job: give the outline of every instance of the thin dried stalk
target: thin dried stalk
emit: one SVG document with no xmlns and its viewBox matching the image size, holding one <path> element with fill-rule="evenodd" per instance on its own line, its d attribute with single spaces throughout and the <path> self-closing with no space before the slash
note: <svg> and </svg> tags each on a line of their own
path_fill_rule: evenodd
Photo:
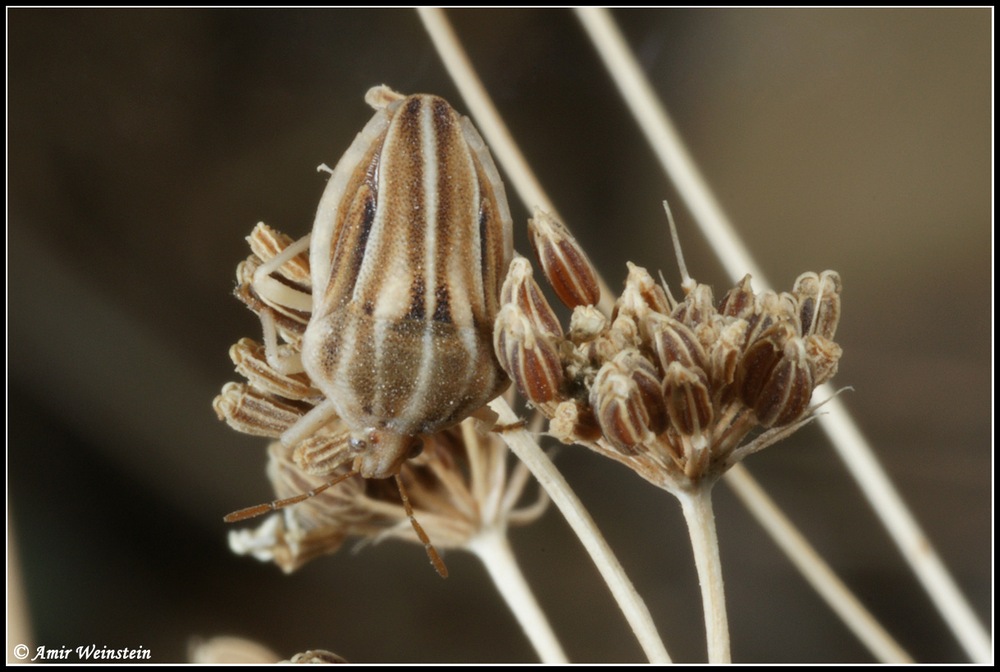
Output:
<svg viewBox="0 0 1000 672">
<path fill-rule="evenodd" d="M 672 123 L 607 10 L 578 8 L 577 13 L 668 176 L 672 180 L 734 282 L 748 272 L 766 289 L 768 284 L 695 165 Z M 992 646 L 988 635 L 916 521 L 874 456 L 874 452 L 839 399 L 832 398 L 819 422 L 896 544 L 969 656 L 976 662 L 992 662 Z M 833 397 L 834 391 L 828 384 L 819 389 L 826 397 Z"/>
<path fill-rule="evenodd" d="M 526 464 L 574 529 L 605 579 L 650 662 L 659 663 L 672 662 L 658 634 L 647 609 L 589 515 L 564 479 L 527 431 L 504 432 L 504 439 L 519 458 Z M 554 212 L 550 201 L 527 164 L 477 76 L 442 10 L 424 8 L 418 10 L 423 23 L 484 136 L 491 147 L 497 160 L 503 165 L 513 181 L 515 188 L 529 207 L 540 206 Z M 515 425 L 519 419 L 501 397 L 490 404 L 493 410 L 500 414 L 500 423 Z M 601 281 L 602 309 L 610 313 L 613 293 Z"/>
<path fill-rule="evenodd" d="M 730 641 L 724 589 L 710 487 L 702 487 L 691 491 L 676 493 L 681 502 L 683 511 L 688 525 L 701 588 L 708 647 L 708 662 L 713 664 L 731 663 Z"/>
<path fill-rule="evenodd" d="M 538 654 L 541 661 L 546 664 L 565 664 L 569 661 L 550 625 L 529 587 L 514 556 L 505 530 L 493 529 L 478 534 L 467 546 L 483 563 L 497 588 L 498 592 L 502 595 Z"/>
<path fill-rule="evenodd" d="M 725 480 L 746 507 L 820 595 L 866 647 L 882 662 L 898 664 L 912 664 L 913 660 L 907 653 L 866 609 L 770 498 L 742 464 L 737 464 L 727 473 Z"/>
<path fill-rule="evenodd" d="M 499 423 L 511 428 L 501 431 L 504 441 L 533 474 L 559 509 L 590 555 L 627 619 L 650 662 L 668 664 L 671 660 L 653 624 L 647 607 L 632 585 L 610 547 L 599 531 L 594 522 L 561 474 L 531 435 L 520 425 L 519 418 L 501 396 L 490 403 L 490 408 L 499 415 Z"/>
</svg>

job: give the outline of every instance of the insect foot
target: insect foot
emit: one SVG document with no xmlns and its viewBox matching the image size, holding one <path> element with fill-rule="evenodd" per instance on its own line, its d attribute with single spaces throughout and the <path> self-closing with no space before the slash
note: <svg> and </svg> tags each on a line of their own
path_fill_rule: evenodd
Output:
<svg viewBox="0 0 1000 672">
<path fill-rule="evenodd" d="M 310 473 L 334 474 L 334 468 L 351 463 L 346 478 L 396 479 L 404 506 L 409 504 L 399 473 L 404 463 L 418 454 L 427 437 L 458 424 L 510 385 L 492 349 L 493 325 L 499 309 L 501 285 L 513 255 L 511 221 L 504 188 L 486 145 L 471 123 L 441 98 L 430 95 L 403 96 L 385 87 L 374 87 L 365 98 L 377 111 L 331 171 L 310 236 L 295 241 L 260 223 L 248 238 L 253 254 L 239 266 L 237 296 L 262 319 L 263 345 L 245 339 L 230 353 L 248 384 L 227 386 L 214 404 L 219 417 L 240 431 L 277 438 L 298 457 L 299 467 Z M 242 520 L 313 497 L 334 483 L 330 481 L 298 495 L 230 514 L 227 520 Z M 326 448 L 300 451 L 305 442 L 318 442 Z"/>
<path fill-rule="evenodd" d="M 527 259 L 514 260 L 505 283 L 493 341 L 500 361 L 522 394 L 550 420 L 549 432 L 565 443 L 579 443 L 623 463 L 654 484 L 671 491 L 685 491 L 713 482 L 736 462 L 792 433 L 812 418 L 816 407 L 809 406 L 814 388 L 834 376 L 842 350 L 833 340 L 840 314 L 841 279 L 835 271 L 800 275 L 791 293 L 753 292 L 748 275 L 716 305 L 711 288 L 685 276 L 683 300 L 677 301 L 642 268 L 629 263 L 628 279 L 609 317 L 594 308 L 598 295 L 595 272 L 566 227 L 546 214 L 537 212 L 530 233 L 543 271 L 561 301 L 574 312 L 565 336 L 534 280 Z"/>
</svg>

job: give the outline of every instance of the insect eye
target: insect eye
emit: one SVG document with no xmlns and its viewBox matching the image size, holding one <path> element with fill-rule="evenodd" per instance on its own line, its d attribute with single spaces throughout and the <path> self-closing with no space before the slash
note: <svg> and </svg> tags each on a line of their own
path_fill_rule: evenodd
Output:
<svg viewBox="0 0 1000 672">
<path fill-rule="evenodd" d="M 358 453 L 362 452 L 366 449 L 368 445 L 365 440 L 360 438 L 353 437 L 348 440 L 351 451 Z"/>
<path fill-rule="evenodd" d="M 411 443 L 408 454 L 408 459 L 412 459 L 419 456 L 423 451 L 424 447 L 424 443 L 422 439 L 417 438 Z"/>
</svg>

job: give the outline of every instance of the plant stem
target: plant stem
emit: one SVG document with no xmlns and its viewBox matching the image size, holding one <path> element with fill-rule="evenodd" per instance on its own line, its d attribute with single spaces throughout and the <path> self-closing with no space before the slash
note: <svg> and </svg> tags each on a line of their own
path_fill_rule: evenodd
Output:
<svg viewBox="0 0 1000 672">
<path fill-rule="evenodd" d="M 672 662 L 657 632 L 645 603 L 635 590 L 613 552 L 589 515 L 564 478 L 537 444 L 533 437 L 522 427 L 518 428 L 519 419 L 501 396 L 490 403 L 490 408 L 499 415 L 499 423 L 513 427 L 501 431 L 501 436 L 518 458 L 525 464 L 548 494 L 585 547 L 608 586 L 636 636 L 649 661 L 655 663 L 667 663 Z"/>
<path fill-rule="evenodd" d="M 680 500 L 688 527 L 700 583 L 704 610 L 709 664 L 731 663 L 730 642 L 723 581 L 716 529 L 711 497 L 711 484 L 703 484 L 690 491 L 674 492 Z"/>
<path fill-rule="evenodd" d="M 665 170 L 734 282 L 748 272 L 753 276 L 755 286 L 765 288 L 769 285 L 697 167 L 669 116 L 607 9 L 595 8 L 577 9 L 577 14 Z M 974 662 L 993 663 L 992 639 L 877 459 L 874 451 L 841 401 L 833 397 L 818 421 L 909 565 L 960 643 Z M 831 397 L 835 392 L 828 383 L 815 390 L 822 397 Z"/>
<path fill-rule="evenodd" d="M 818 553 L 770 498 L 742 464 L 737 464 L 730 469 L 722 480 L 731 488 L 751 513 L 819 594 L 859 639 L 880 662 L 898 664 L 912 664 L 913 660 L 851 592 Z"/>
<path fill-rule="evenodd" d="M 488 572 L 538 654 L 542 664 L 567 664 L 568 660 L 545 615 L 538 604 L 521 571 L 503 529 L 490 528 L 477 535 L 467 547 L 480 558 Z"/>
</svg>

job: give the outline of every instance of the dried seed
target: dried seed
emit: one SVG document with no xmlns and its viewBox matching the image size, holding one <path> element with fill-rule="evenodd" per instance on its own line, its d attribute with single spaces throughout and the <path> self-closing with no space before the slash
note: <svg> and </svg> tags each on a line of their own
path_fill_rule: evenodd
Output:
<svg viewBox="0 0 1000 672">
<path fill-rule="evenodd" d="M 586 255 L 564 224 L 548 213 L 536 208 L 532 219 L 528 222 L 529 238 L 538 260 L 548 281 L 562 302 L 571 309 L 579 306 L 596 305 L 600 298 L 600 289 L 596 272 Z"/>
<path fill-rule="evenodd" d="M 501 310 L 497 318 L 494 346 L 501 365 L 524 396 L 536 404 L 542 404 L 554 399 L 560 390 L 563 380 L 563 371 L 557 347 L 547 332 L 538 330 L 538 325 L 516 305 L 507 304 Z"/>
<path fill-rule="evenodd" d="M 687 367 L 705 369 L 708 358 L 705 351 L 693 330 L 675 318 L 657 314 L 651 314 L 644 324 L 647 341 L 651 343 L 659 363 L 661 371 L 665 372 L 673 362 L 678 362 Z"/>
<path fill-rule="evenodd" d="M 627 455 L 633 455 L 645 450 L 645 445 L 653 439 L 649 424 L 650 420 L 649 414 L 643 401 L 643 394 L 629 371 L 623 368 L 622 362 L 613 360 L 604 364 L 595 378 L 591 391 L 591 405 L 604 435 L 614 446 Z"/>
<path fill-rule="evenodd" d="M 663 379 L 663 394 L 673 427 L 682 434 L 689 436 L 701 434 L 709 429 L 714 417 L 714 412 L 708 384 L 708 378 L 704 371 L 698 368 L 689 368 L 676 361 L 669 365 Z"/>
<path fill-rule="evenodd" d="M 754 313 L 755 301 L 755 295 L 751 286 L 751 277 L 748 273 L 739 283 L 724 296 L 718 308 L 718 312 L 723 316 L 741 319 L 747 319 Z"/>
<path fill-rule="evenodd" d="M 320 393 L 310 383 L 308 377 L 303 374 L 285 374 L 277 371 L 267 363 L 264 346 L 248 338 L 243 338 L 230 348 L 230 357 L 236 366 L 236 371 L 245 377 L 251 385 L 262 392 L 279 396 L 291 400 L 304 400 L 317 397 Z"/>
<path fill-rule="evenodd" d="M 283 403 L 274 397 L 260 392 L 245 384 L 229 383 L 223 387 L 221 394 L 213 402 L 213 406 L 220 420 L 224 420 L 235 430 L 252 435 L 276 438 L 280 436 L 303 417 L 304 411 L 290 404 Z"/>
<path fill-rule="evenodd" d="M 783 354 L 770 373 L 760 392 L 753 408 L 760 424 L 765 427 L 784 426 L 797 420 L 808 407 L 814 386 L 803 342 L 798 338 L 792 338 L 786 342 Z"/>
<path fill-rule="evenodd" d="M 531 265 L 525 257 L 516 257 L 510 264 L 507 276 L 501 288 L 500 305 L 516 305 L 521 312 L 527 316 L 534 326 L 535 330 L 561 339 L 563 333 L 561 325 L 554 311 L 548 303 L 538 285 L 534 280 Z"/>
<path fill-rule="evenodd" d="M 834 271 L 825 271 L 820 275 L 811 272 L 800 275 L 795 282 L 792 293 L 799 305 L 799 317 L 802 335 L 816 334 L 832 340 L 840 319 L 840 294 L 842 287 L 839 275 Z"/>
</svg>

